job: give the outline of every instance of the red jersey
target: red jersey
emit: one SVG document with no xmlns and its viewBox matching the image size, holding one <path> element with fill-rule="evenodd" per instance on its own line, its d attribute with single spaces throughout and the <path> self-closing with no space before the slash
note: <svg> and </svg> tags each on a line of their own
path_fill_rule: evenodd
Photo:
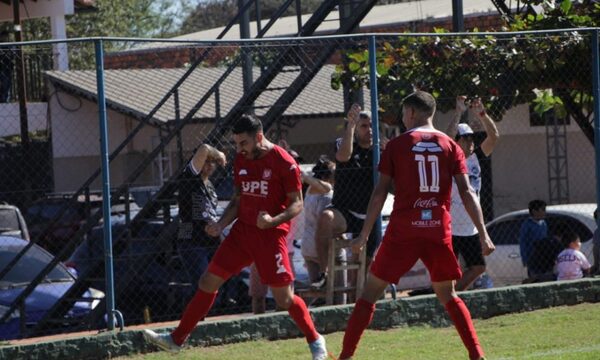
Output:
<svg viewBox="0 0 600 360">
<path fill-rule="evenodd" d="M 265 211 L 272 216 L 276 216 L 284 210 L 288 204 L 287 193 L 301 191 L 300 170 L 292 156 L 284 149 L 276 145 L 262 158 L 252 160 L 246 159 L 243 155 L 237 154 L 234 160 L 234 183 L 240 190 L 240 200 L 238 212 L 238 220 L 255 227 L 259 211 Z M 276 228 L 288 231 L 290 226 L 289 222 L 284 222 Z"/>
<path fill-rule="evenodd" d="M 417 237 L 443 241 L 451 241 L 451 222 L 450 211 L 452 180 L 454 175 L 467 173 L 464 153 L 454 141 L 442 132 L 429 128 L 420 127 L 411 130 L 390 141 L 383 152 L 379 167 L 381 173 L 390 176 L 393 180 L 395 188 L 395 197 L 393 211 L 387 231 L 393 231 L 392 237 L 404 239 Z"/>
</svg>

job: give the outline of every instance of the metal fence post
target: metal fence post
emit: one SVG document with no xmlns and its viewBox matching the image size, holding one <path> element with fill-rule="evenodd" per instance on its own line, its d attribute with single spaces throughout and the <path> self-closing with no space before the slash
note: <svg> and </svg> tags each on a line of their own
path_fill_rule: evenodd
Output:
<svg viewBox="0 0 600 360">
<path fill-rule="evenodd" d="M 103 45 L 102 39 L 95 39 L 96 72 L 99 116 L 101 169 L 102 168 L 103 215 L 104 221 L 103 225 L 104 235 L 105 279 L 107 324 L 108 330 L 113 330 L 115 326 L 113 314 L 115 309 L 114 290 L 113 257 L 112 250 L 111 209 L 108 141 L 108 131 L 104 82 Z"/>
<path fill-rule="evenodd" d="M 374 186 L 377 182 L 379 177 L 378 166 L 380 159 L 380 142 L 379 133 L 378 104 L 377 72 L 377 65 L 376 58 L 377 60 L 376 47 L 376 38 L 373 34 L 368 40 L 369 52 L 370 90 L 372 122 L 373 140 L 373 180 Z M 379 243 L 381 241 L 382 231 L 382 222 L 381 215 L 379 215 L 375 227 L 375 235 Z"/>
<path fill-rule="evenodd" d="M 592 59 L 593 81 L 594 116 L 594 139 L 595 157 L 596 195 L 596 205 L 600 207 L 600 67 L 600 60 L 599 37 L 599 29 L 594 29 L 592 33 Z M 596 220 L 598 224 L 598 219 L 596 219 Z"/>
</svg>

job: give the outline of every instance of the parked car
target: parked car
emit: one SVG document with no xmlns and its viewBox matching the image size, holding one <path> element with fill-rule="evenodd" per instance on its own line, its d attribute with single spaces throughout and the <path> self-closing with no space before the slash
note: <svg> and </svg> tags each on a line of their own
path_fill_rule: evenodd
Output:
<svg viewBox="0 0 600 360">
<path fill-rule="evenodd" d="M 37 241 L 36 243 L 53 253 L 60 251 L 63 245 L 70 240 L 73 235 L 78 231 L 81 226 L 90 216 L 98 211 L 102 211 L 102 196 L 93 193 L 88 199 L 83 195 L 79 197 L 75 203 L 69 204 L 71 200 L 71 195 L 67 194 L 59 194 L 57 195 L 50 195 L 42 199 L 35 201 L 32 205 L 28 207 L 25 213 L 25 218 L 29 227 L 31 238 Z M 114 220 L 125 217 L 125 201 L 122 199 L 118 200 L 112 199 L 111 214 Z M 133 198 L 129 199 L 130 215 L 132 218 L 139 209 Z M 52 221 L 64 207 L 68 207 L 59 220 L 50 228 Z"/>
<path fill-rule="evenodd" d="M 178 222 L 178 208 L 171 207 L 171 223 L 156 219 L 146 221 L 130 238 L 121 236 L 127 229 L 123 222 L 113 221 L 113 247 L 121 250 L 114 257 L 115 284 L 121 282 L 126 285 L 115 293 L 117 308 L 122 312 L 126 325 L 144 323 L 144 309 L 149 312 L 153 321 L 166 321 L 178 319 L 185 306 L 197 289 L 197 282 L 193 275 L 186 270 L 176 249 Z M 215 315 L 248 312 L 251 307 L 247 283 L 248 272 L 243 272 L 238 276 L 233 278 L 221 289 L 210 314 Z M 104 261 L 103 228 L 97 226 L 71 256 L 66 263 L 81 275 L 85 274 L 94 260 Z M 105 285 L 101 274 L 92 274 L 100 280 L 92 285 L 103 290 Z M 222 213 L 223 208 L 219 206 L 218 214 Z M 222 206 L 227 202 L 221 202 Z"/>
<path fill-rule="evenodd" d="M 19 310 L 13 312 L 8 321 L 0 324 L 0 339 L 5 340 L 27 336 L 27 330 L 33 327 L 55 304 L 72 285 L 75 279 L 64 264 L 59 263 L 35 289 L 31 295 L 27 297 L 24 307 L 24 313 Z M 4 315 L 18 296 L 30 283 L 45 266 L 53 260 L 53 255 L 37 245 L 33 245 L 19 261 L 0 282 L 0 315 Z M 63 327 L 65 328 L 81 326 L 83 322 L 83 317 L 96 307 L 100 301 L 104 297 L 104 293 L 90 287 L 83 296 L 94 300 L 77 302 L 65 317 Z M 28 243 L 26 240 L 8 236 L 0 236 L 0 268 L 4 268 Z"/>
<path fill-rule="evenodd" d="M 30 237 L 26 221 L 24 219 L 18 207 L 12 205 L 4 204 L 0 204 L 0 235 L 11 236 L 27 240 L 30 240 Z"/>
<path fill-rule="evenodd" d="M 522 265 L 519 244 L 519 233 L 521 225 L 529 216 L 528 209 L 514 211 L 498 217 L 487 224 L 488 233 L 496 246 L 496 251 L 487 257 L 487 272 L 495 286 L 519 284 L 527 277 L 527 269 Z M 551 205 L 546 208 L 546 219 L 549 229 L 549 235 L 555 234 L 559 225 L 563 224 L 569 229 L 576 232 L 579 236 L 582 242 L 581 250 L 591 262 L 593 261 L 592 252 L 592 236 L 597 226 L 592 214 L 597 206 L 592 203 L 581 204 Z"/>
</svg>

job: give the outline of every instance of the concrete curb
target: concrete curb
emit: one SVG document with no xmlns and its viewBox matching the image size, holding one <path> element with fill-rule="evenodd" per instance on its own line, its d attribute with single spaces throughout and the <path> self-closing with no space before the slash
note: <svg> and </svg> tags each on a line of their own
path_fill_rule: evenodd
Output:
<svg viewBox="0 0 600 360">
<path fill-rule="evenodd" d="M 563 305 L 571 305 L 588 302 L 600 302 L 600 279 L 584 279 L 575 281 L 543 283 L 467 292 L 459 294 L 470 310 L 473 318 L 487 318 L 504 314 L 528 311 Z M 106 359 L 114 357 L 156 351 L 156 349 L 145 343 L 140 330 L 136 329 L 115 333 L 102 333 L 97 335 L 16 346 L 8 344 L 0 347 L 0 359 L 61 359 Z M 209 321 L 200 323 L 189 339 L 189 346 L 209 346 L 261 339 L 273 340 L 299 337 L 302 335 L 286 312 L 281 312 L 233 320 Z M 432 294 L 378 302 L 371 328 L 382 329 L 419 324 L 428 324 L 434 326 L 449 326 L 450 322 L 442 307 Z M 319 332 L 328 333 L 344 330 L 353 305 L 317 308 L 311 311 Z M 159 331 L 168 331 L 172 328 L 160 328 Z"/>
</svg>

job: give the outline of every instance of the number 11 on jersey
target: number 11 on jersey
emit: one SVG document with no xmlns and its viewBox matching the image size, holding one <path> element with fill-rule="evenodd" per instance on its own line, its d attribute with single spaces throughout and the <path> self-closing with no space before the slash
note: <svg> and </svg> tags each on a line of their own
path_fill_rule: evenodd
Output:
<svg viewBox="0 0 600 360">
<path fill-rule="evenodd" d="M 415 154 L 415 160 L 417 161 L 419 177 L 419 192 L 440 192 L 439 181 L 439 163 L 438 156 L 434 155 L 429 155 L 426 157 L 420 154 Z M 427 163 L 431 163 L 431 185 L 428 184 L 427 169 Z"/>
</svg>

